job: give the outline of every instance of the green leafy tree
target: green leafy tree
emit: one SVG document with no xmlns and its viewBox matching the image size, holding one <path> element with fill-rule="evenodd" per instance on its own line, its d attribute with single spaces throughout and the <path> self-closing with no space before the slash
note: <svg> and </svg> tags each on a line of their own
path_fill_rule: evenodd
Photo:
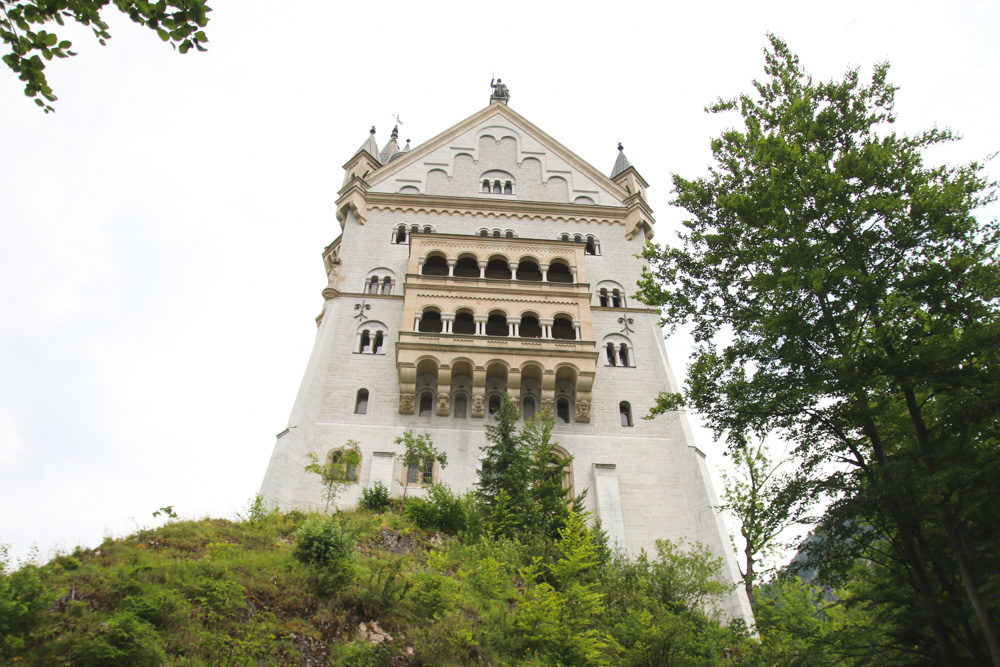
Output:
<svg viewBox="0 0 1000 667">
<path fill-rule="evenodd" d="M 415 467 L 422 471 L 436 462 L 443 469 L 447 464 L 447 454 L 436 449 L 429 434 L 415 434 L 411 431 L 407 431 L 395 439 L 395 444 L 402 444 L 405 448 L 403 458 L 403 464 L 406 469 Z M 409 477 L 407 473 L 404 484 L 404 499 L 406 496 L 409 484 Z"/>
<path fill-rule="evenodd" d="M 358 465 L 361 457 L 359 443 L 351 438 L 344 447 L 331 453 L 324 463 L 320 463 L 318 457 L 312 453 L 306 454 L 309 464 L 305 466 L 305 471 L 319 475 L 323 495 L 326 505 L 325 510 L 329 511 L 330 506 L 346 485 L 356 481 Z"/>
<path fill-rule="evenodd" d="M 121 12 L 134 22 L 148 28 L 184 54 L 192 48 L 203 52 L 208 39 L 203 29 L 207 24 L 210 9 L 205 0 L 162 0 L 158 2 L 135 0 L 0 0 L 0 38 L 9 50 L 1 59 L 25 84 L 24 93 L 47 112 L 54 111 L 49 103 L 57 99 L 48 83 L 45 70 L 47 61 L 76 55 L 69 40 L 61 39 L 52 29 L 52 23 L 63 27 L 67 20 L 89 27 L 100 44 L 104 45 L 111 36 L 104 16 L 112 9 Z"/>
<path fill-rule="evenodd" d="M 934 129 L 909 137 L 892 131 L 895 88 L 887 82 L 887 65 L 878 65 L 866 84 L 855 69 L 830 82 L 814 82 L 781 40 L 771 35 L 763 80 L 754 83 L 754 92 L 712 105 L 712 113 L 735 112 L 743 123 L 711 141 L 715 164 L 707 177 L 690 180 L 675 175 L 676 203 L 690 213 L 680 248 L 646 247 L 650 268 L 639 285 L 646 303 L 662 306 L 667 324 L 692 323 L 696 344 L 684 399 L 705 415 L 716 433 L 744 433 L 761 438 L 774 431 L 795 444 L 796 465 L 804 472 L 823 470 L 822 486 L 834 501 L 826 522 L 851 559 L 880 556 L 866 551 L 876 533 L 889 546 L 899 585 L 910 587 L 911 620 L 930 631 L 939 663 L 990 660 L 1000 666 L 1000 641 L 995 622 L 998 561 L 997 499 L 982 492 L 1000 482 L 1000 409 L 1000 274 L 997 263 L 998 224 L 976 220 L 975 210 L 994 199 L 994 186 L 976 163 L 954 167 L 924 165 L 925 150 L 956 139 L 950 132 Z M 660 396 L 659 410 L 677 408 L 679 396 Z"/>
<path fill-rule="evenodd" d="M 784 530 L 803 521 L 816 499 L 810 478 L 798 471 L 794 473 L 781 471 L 781 467 L 786 461 L 771 462 L 763 440 L 755 444 L 741 442 L 730 451 L 736 469 L 733 474 L 723 473 L 725 487 L 723 509 L 734 515 L 738 521 L 744 542 L 742 567 L 740 573 L 748 599 L 752 605 L 754 601 L 754 591 L 761 573 L 759 563 L 770 556 L 782 545 L 778 539 Z"/>
</svg>

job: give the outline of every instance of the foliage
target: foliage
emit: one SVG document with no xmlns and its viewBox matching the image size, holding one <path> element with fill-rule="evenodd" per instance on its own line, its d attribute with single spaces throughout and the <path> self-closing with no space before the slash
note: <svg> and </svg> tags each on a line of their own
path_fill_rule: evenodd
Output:
<svg viewBox="0 0 1000 667">
<path fill-rule="evenodd" d="M 0 544 L 0 659 L 8 660 L 18 655 L 24 648 L 26 639 L 42 613 L 56 595 L 56 591 L 46 587 L 40 568 L 34 562 L 22 563 L 15 571 L 10 571 L 9 552 L 7 545 Z"/>
<path fill-rule="evenodd" d="M 346 485 L 356 481 L 357 470 L 361 459 L 360 448 L 358 441 L 349 439 L 343 448 L 331 452 L 324 463 L 320 464 L 317 456 L 313 453 L 307 453 L 309 464 L 305 466 L 305 471 L 318 475 L 322 486 L 323 497 L 326 503 L 326 511 L 329 511 L 329 507 Z"/>
<path fill-rule="evenodd" d="M 447 464 L 447 455 L 435 448 L 432 440 L 428 434 L 415 434 L 408 430 L 394 440 L 397 445 L 402 444 L 404 448 L 403 462 L 404 468 L 421 467 L 429 462 L 435 462 L 443 469 Z M 405 498 L 409 484 L 409 475 L 405 477 L 404 492 Z"/>
<path fill-rule="evenodd" d="M 164 516 L 170 519 L 177 519 L 178 517 L 177 513 L 173 509 L 173 505 L 169 505 L 160 508 L 152 513 L 152 516 L 155 518 L 160 516 Z"/>
<path fill-rule="evenodd" d="M 1000 661 L 1000 640 L 995 621 L 1000 553 L 997 521 L 1000 499 L 983 491 L 1000 483 L 1000 268 L 997 263 L 998 225 L 977 220 L 974 211 L 995 198 L 980 165 L 925 166 L 923 152 L 955 138 L 950 132 L 937 129 L 906 137 L 892 131 L 895 88 L 887 82 L 887 65 L 878 65 L 866 84 L 855 69 L 828 83 L 813 82 L 783 42 L 772 35 L 765 57 L 767 79 L 754 83 L 754 92 L 715 104 L 713 113 L 738 112 L 743 125 L 712 140 L 715 165 L 706 177 L 690 180 L 675 175 L 676 203 L 690 212 L 681 248 L 646 247 L 650 267 L 640 284 L 642 300 L 663 307 L 666 324 L 692 323 L 696 344 L 683 400 L 705 415 L 716 433 L 762 438 L 773 433 L 793 443 L 799 475 L 814 476 L 832 502 L 822 524 L 828 535 L 823 575 L 832 584 L 863 558 L 883 563 L 896 589 L 910 589 L 896 600 L 915 629 L 910 645 L 929 662 Z M 661 396 L 660 409 L 677 408 L 678 396 Z"/>
<path fill-rule="evenodd" d="M 443 484 L 434 484 L 428 490 L 426 499 L 414 498 L 409 500 L 405 506 L 406 515 L 420 528 L 435 529 L 454 535 L 474 525 L 476 520 L 474 503 L 471 494 L 459 495 Z"/>
<path fill-rule="evenodd" d="M 317 569 L 321 577 L 321 581 L 330 589 L 340 588 L 353 573 L 353 557 L 354 541 L 345 530 L 341 521 L 335 516 L 311 519 L 304 524 L 296 531 L 294 556 L 298 561 Z"/>
<path fill-rule="evenodd" d="M 0 0 L 0 38 L 10 51 L 1 59 L 25 84 L 24 93 L 47 113 L 54 110 L 49 103 L 57 99 L 49 85 L 45 73 L 46 61 L 73 56 L 72 43 L 51 32 L 52 22 L 64 27 L 66 18 L 89 28 L 102 46 L 110 37 L 109 26 L 104 17 L 110 7 L 128 16 L 132 21 L 152 30 L 163 40 L 184 54 L 192 48 L 203 52 L 208 39 L 203 29 L 207 24 L 210 9 L 205 0 L 164 0 L 154 3 L 138 0 L 63 0 L 41 2 L 37 0 Z"/>
<path fill-rule="evenodd" d="M 363 489 L 359 503 L 360 508 L 370 511 L 379 512 L 383 512 L 387 510 L 391 503 L 389 494 L 389 490 L 382 481 L 377 481 L 371 486 Z"/>
</svg>

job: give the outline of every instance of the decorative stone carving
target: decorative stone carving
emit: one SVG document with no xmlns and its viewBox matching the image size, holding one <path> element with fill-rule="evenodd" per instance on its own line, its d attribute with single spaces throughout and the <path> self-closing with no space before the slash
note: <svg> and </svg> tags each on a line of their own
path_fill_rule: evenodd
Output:
<svg viewBox="0 0 1000 667">
<path fill-rule="evenodd" d="M 552 414 L 555 412 L 554 407 L 554 399 L 546 398 L 541 401 L 542 410 Z"/>
<path fill-rule="evenodd" d="M 472 408 L 471 413 L 473 417 L 483 417 L 485 414 L 485 395 L 473 395 Z"/>
<path fill-rule="evenodd" d="M 578 423 L 590 423 L 590 416 L 591 404 L 589 400 L 580 400 L 578 399 L 575 404 L 575 418 Z"/>
<path fill-rule="evenodd" d="M 437 396 L 437 416 L 448 416 L 450 412 L 450 394 L 447 392 L 439 392 Z"/>
<path fill-rule="evenodd" d="M 414 414 L 414 394 L 410 393 L 401 393 L 399 397 L 399 414 Z"/>
</svg>

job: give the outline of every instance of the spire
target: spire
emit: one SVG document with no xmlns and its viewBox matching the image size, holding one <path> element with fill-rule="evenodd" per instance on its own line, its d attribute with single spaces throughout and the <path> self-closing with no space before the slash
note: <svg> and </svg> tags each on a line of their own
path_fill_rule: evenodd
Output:
<svg viewBox="0 0 1000 667">
<path fill-rule="evenodd" d="M 401 157 L 410 151 L 410 141 L 411 140 L 407 139 L 404 148 L 398 152 L 393 155 L 390 159 L 391 162 L 396 159 Z"/>
<path fill-rule="evenodd" d="M 370 134 L 367 140 L 362 145 L 357 152 L 365 151 L 378 161 L 379 159 L 379 152 L 375 136 L 376 129 L 373 125 L 370 130 Z"/>
<path fill-rule="evenodd" d="M 623 151 L 623 146 L 620 141 L 618 144 L 618 155 L 610 176 L 613 179 L 631 166 L 631 164 Z"/>
<path fill-rule="evenodd" d="M 398 125 L 393 127 L 390 139 L 379 155 L 379 158 L 382 164 L 386 164 L 391 160 L 393 156 L 399 152 L 399 148 L 397 140 L 399 131 L 398 130 Z"/>
</svg>

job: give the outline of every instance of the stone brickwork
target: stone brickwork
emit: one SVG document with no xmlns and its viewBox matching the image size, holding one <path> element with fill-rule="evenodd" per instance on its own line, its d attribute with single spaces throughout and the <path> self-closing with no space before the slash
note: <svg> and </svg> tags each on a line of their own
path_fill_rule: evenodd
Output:
<svg viewBox="0 0 1000 667">
<path fill-rule="evenodd" d="M 574 458 L 569 477 L 576 492 L 588 488 L 588 509 L 601 517 L 615 544 L 633 553 L 654 551 L 656 539 L 700 541 L 725 559 L 728 574 L 735 582 L 735 566 L 702 453 L 695 447 L 683 413 L 643 420 L 658 392 L 677 390 L 666 356 L 657 314 L 630 297 L 644 265 L 636 256 L 652 231 L 652 217 L 637 184 L 642 180 L 631 167 L 613 182 L 502 104 L 491 105 L 430 141 L 380 166 L 364 148 L 344 166 L 347 174 L 337 207 L 343 234 L 322 253 L 329 280 L 313 349 L 286 429 L 279 436 L 260 491 L 267 501 L 284 509 L 321 507 L 320 486 L 303 470 L 310 452 L 322 458 L 351 438 L 360 442 L 362 458 L 358 480 L 337 502 L 342 508 L 356 504 L 362 488 L 378 479 L 391 479 L 392 493 L 400 495 L 406 478 L 394 440 L 407 429 L 430 433 L 435 445 L 447 453 L 449 465 L 436 478 L 462 492 L 475 484 L 491 395 L 504 391 L 539 408 L 568 401 L 567 423 L 558 423 L 554 439 Z M 503 254 L 512 264 L 525 257 L 542 267 L 563 260 L 573 273 L 571 283 L 455 275 L 455 261 L 466 254 L 479 263 Z M 489 316 L 502 309 L 511 334 L 522 316 L 538 318 L 538 337 L 485 334 Z M 513 193 L 481 192 L 486 175 L 509 174 Z M 733 617 L 751 618 L 740 588 L 728 598 L 727 611 Z M 435 252 L 449 260 L 445 275 L 424 275 L 424 261 Z M 420 332 L 422 312 L 437 309 L 441 331 Z M 597 290 L 618 286 L 624 291 L 617 305 L 601 305 Z M 572 320 L 573 340 L 558 339 L 554 319 L 562 314 Z M 456 334 L 456 317 L 467 310 L 474 331 Z M 595 238 L 595 255 L 571 238 L 578 234 Z M 360 390 L 368 392 L 363 414 L 356 414 Z M 384 342 L 380 350 L 373 349 L 376 332 Z M 371 277 L 378 278 L 378 293 L 371 294 Z M 606 347 L 610 342 L 615 353 L 612 366 Z M 408 494 L 424 492 L 411 484 Z"/>
</svg>

